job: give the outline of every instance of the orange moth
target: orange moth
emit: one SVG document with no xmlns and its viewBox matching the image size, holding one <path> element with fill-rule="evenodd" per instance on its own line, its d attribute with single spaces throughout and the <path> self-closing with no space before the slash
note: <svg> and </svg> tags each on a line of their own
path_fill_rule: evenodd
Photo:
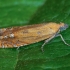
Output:
<svg viewBox="0 0 70 70">
<path fill-rule="evenodd" d="M 63 23 L 59 23 L 59 24 L 51 22 L 47 23 L 46 23 L 31 25 L 16 27 L 6 28 L 0 29 L 0 48 L 10 48 L 23 46 L 38 42 L 44 40 L 45 40 L 45 41 L 41 48 L 43 51 L 43 46 L 47 43 L 52 39 L 55 37 L 60 36 L 62 40 L 65 44 L 69 46 L 69 44 L 67 44 L 60 33 L 60 31 L 66 30 L 67 27 L 68 29 L 68 25 Z"/>
</svg>

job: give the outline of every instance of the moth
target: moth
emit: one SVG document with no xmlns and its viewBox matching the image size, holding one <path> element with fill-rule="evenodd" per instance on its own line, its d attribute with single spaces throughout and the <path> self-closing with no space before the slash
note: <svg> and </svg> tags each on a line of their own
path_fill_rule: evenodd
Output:
<svg viewBox="0 0 70 70">
<path fill-rule="evenodd" d="M 19 26 L 7 28 L 0 29 L 0 48 L 10 48 L 23 46 L 38 42 L 44 40 L 45 40 L 45 41 L 41 48 L 43 52 L 43 48 L 45 44 L 49 42 L 49 41 L 55 37 L 60 36 L 62 40 L 66 45 L 70 46 L 70 45 L 66 43 L 64 39 L 60 33 L 60 31 L 66 30 L 68 27 L 68 25 L 63 23 L 59 23 L 59 24 L 52 22 L 47 23 L 35 24 L 34 25 L 20 26 L 19 28 Z"/>
</svg>

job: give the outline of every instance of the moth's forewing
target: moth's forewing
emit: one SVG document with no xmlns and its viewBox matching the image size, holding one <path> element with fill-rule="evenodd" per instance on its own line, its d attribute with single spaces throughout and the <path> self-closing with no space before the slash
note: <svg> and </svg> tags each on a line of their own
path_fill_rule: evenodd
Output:
<svg viewBox="0 0 70 70">
<path fill-rule="evenodd" d="M 5 48 L 14 47 L 18 47 L 30 44 L 38 42 L 42 40 L 44 40 L 49 38 L 55 34 L 56 34 L 60 27 L 60 25 L 55 23 L 51 23 L 45 24 L 44 23 L 42 24 L 31 25 L 18 27 L 6 28 L 7 29 L 3 28 L 5 29 L 1 29 L 0 35 L 1 33 L 0 37 L 2 37 L 0 40 L 0 47 L 7 47 Z"/>
</svg>

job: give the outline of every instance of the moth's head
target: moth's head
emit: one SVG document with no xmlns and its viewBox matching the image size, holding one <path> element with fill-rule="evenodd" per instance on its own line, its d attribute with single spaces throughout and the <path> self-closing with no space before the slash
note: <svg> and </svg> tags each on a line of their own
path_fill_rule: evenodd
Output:
<svg viewBox="0 0 70 70">
<path fill-rule="evenodd" d="M 67 25 L 69 24 L 60 23 L 60 31 L 66 30 L 69 26 Z"/>
</svg>

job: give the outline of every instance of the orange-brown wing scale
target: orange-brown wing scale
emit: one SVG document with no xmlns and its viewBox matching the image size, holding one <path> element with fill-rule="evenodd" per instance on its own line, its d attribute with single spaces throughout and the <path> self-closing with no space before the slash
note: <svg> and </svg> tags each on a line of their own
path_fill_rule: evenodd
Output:
<svg viewBox="0 0 70 70">
<path fill-rule="evenodd" d="M 46 24 L 41 24 L 31 25 L 19 27 L 15 27 L 9 28 L 0 29 L 0 48 L 7 48 L 18 47 L 30 44 L 41 41 L 42 40 L 48 39 L 49 38 L 56 33 L 59 29 L 61 25 L 59 24 L 53 23 L 50 23 Z"/>
</svg>

